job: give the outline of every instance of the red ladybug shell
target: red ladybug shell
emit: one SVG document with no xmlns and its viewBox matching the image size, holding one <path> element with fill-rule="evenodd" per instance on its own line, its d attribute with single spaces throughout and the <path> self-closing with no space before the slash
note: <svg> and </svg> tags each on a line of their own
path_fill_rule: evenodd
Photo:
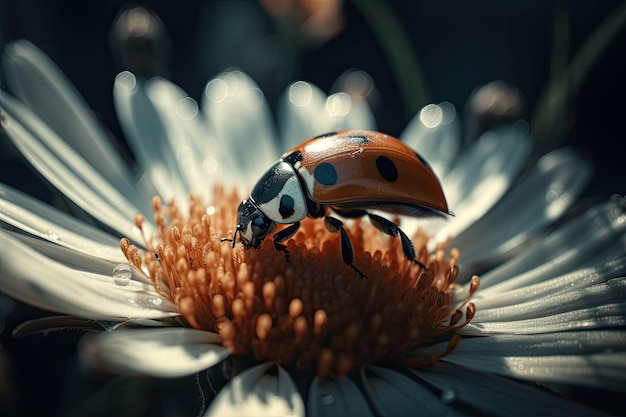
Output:
<svg viewBox="0 0 626 417">
<path fill-rule="evenodd" d="M 284 154 L 282 159 L 296 159 L 294 167 L 306 186 L 307 192 L 312 200 L 321 204 L 339 208 L 369 208 L 378 209 L 392 213 L 420 216 L 451 214 L 439 181 L 429 165 L 416 152 L 394 137 L 382 133 L 365 130 L 344 130 L 323 135 L 307 140 Z"/>
</svg>

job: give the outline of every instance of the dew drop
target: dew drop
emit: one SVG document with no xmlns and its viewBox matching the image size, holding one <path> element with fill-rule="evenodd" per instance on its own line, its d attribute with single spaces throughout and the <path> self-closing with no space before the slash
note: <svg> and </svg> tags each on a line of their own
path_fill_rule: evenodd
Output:
<svg viewBox="0 0 626 417">
<path fill-rule="evenodd" d="M 443 117 L 443 113 L 442 109 L 438 106 L 434 104 L 429 104 L 422 109 L 419 116 L 421 121 L 426 127 L 430 128 L 434 128 L 438 126 L 442 123 Z"/>
<path fill-rule="evenodd" d="M 176 105 L 176 113 L 181 119 L 186 120 L 192 120 L 197 116 L 198 112 L 198 104 L 192 97 L 186 97 L 179 100 Z"/>
<path fill-rule="evenodd" d="M 441 402 L 445 404 L 449 404 L 455 401 L 456 397 L 456 393 L 452 390 L 450 389 L 446 389 L 441 392 L 440 398 Z"/>
<path fill-rule="evenodd" d="M 345 93 L 337 93 L 328 97 L 326 104 L 326 110 L 331 116 L 335 116 L 339 117 L 346 116 L 349 112 L 352 105 L 351 100 L 349 95 Z"/>
<path fill-rule="evenodd" d="M 134 90 L 137 84 L 136 78 L 135 78 L 134 74 L 128 71 L 122 71 L 116 76 L 115 81 L 116 87 L 117 87 L 125 91 L 130 92 Z"/>
<path fill-rule="evenodd" d="M 132 270 L 129 264 L 122 263 L 115 266 L 112 274 L 115 284 L 119 286 L 124 286 L 128 285 L 132 276 Z"/>
<path fill-rule="evenodd" d="M 300 107 L 308 105 L 311 101 L 313 96 L 313 92 L 312 88 L 308 83 L 301 81 L 297 81 L 290 86 L 289 91 L 289 98 L 292 103 L 296 106 Z"/>
<path fill-rule="evenodd" d="M 161 305 L 163 302 L 163 300 L 164 299 L 155 297 L 150 299 L 149 302 L 154 305 Z"/>
<path fill-rule="evenodd" d="M 334 397 L 332 394 L 328 393 L 324 393 L 319 396 L 319 402 L 320 404 L 325 406 L 330 405 L 334 403 Z"/>
<path fill-rule="evenodd" d="M 46 232 L 45 233 L 50 240 L 54 241 L 58 241 L 61 239 L 61 235 L 53 230 L 48 229 L 44 231 Z"/>
</svg>

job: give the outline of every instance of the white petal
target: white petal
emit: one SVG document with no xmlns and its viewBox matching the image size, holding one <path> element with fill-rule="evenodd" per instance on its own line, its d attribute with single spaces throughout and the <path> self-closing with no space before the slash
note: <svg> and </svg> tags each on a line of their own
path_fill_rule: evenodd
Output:
<svg viewBox="0 0 626 417">
<path fill-rule="evenodd" d="M 124 258 L 120 261 L 103 258 L 97 256 L 60 245 L 55 242 L 40 239 L 27 234 L 6 230 L 11 237 L 23 243 L 31 249 L 69 268 L 82 270 L 99 274 L 111 274 L 111 271 L 118 265 L 127 265 L 128 261 Z M 150 279 L 142 274 L 136 274 L 131 277 L 133 281 L 139 282 L 152 285 Z"/>
<path fill-rule="evenodd" d="M 86 319 L 72 316 L 54 316 L 50 317 L 45 317 L 40 319 L 30 320 L 22 323 L 13 330 L 12 336 L 16 338 L 21 338 L 40 333 L 47 334 L 53 331 L 68 329 L 77 329 L 95 331 L 101 331 L 105 329 L 97 320 Z"/>
<path fill-rule="evenodd" d="M 626 331 L 614 330 L 596 331 L 574 331 L 527 335 L 498 335 L 487 337 L 476 337 L 463 339 L 455 349 L 451 356 L 495 356 L 504 357 L 512 354 L 537 357 L 551 355 L 580 355 L 604 353 L 626 352 Z M 436 350 L 437 346 L 430 348 Z M 440 345 L 445 349 L 445 344 Z"/>
<path fill-rule="evenodd" d="M 477 324 L 491 321 L 505 321 L 544 317 L 554 314 L 573 311 L 579 309 L 616 303 L 626 303 L 626 278 L 614 278 L 605 283 L 601 283 L 563 293 L 559 293 L 512 305 L 485 309 L 481 309 L 478 302 L 477 311 L 472 321 Z"/>
<path fill-rule="evenodd" d="M 139 319 L 132 319 L 125 321 L 108 321 L 87 319 L 71 316 L 52 316 L 39 319 L 29 320 L 22 323 L 16 327 L 11 335 L 16 338 L 22 338 L 41 333 L 45 335 L 53 331 L 72 329 L 76 329 L 92 331 L 100 331 L 104 330 L 111 331 L 126 325 L 132 325 L 150 327 L 168 327 L 172 324 L 161 320 Z"/>
<path fill-rule="evenodd" d="M 421 116 L 421 112 L 415 115 L 405 128 L 400 138 L 405 143 L 420 154 L 431 166 L 436 174 L 440 178 L 449 171 L 458 154 L 461 143 L 460 121 L 454 115 L 455 111 L 453 106 L 448 103 L 444 106 L 438 106 L 441 110 L 448 113 L 445 123 L 440 123 L 433 127 L 426 126 L 422 121 Z"/>
<path fill-rule="evenodd" d="M 532 284 L 573 270 L 580 267 L 605 261 L 614 255 L 615 249 L 624 254 L 624 244 L 623 240 L 626 229 L 626 213 L 620 208 L 611 203 L 605 203 L 590 209 L 582 215 L 570 221 L 547 237 L 537 242 L 519 255 L 486 273 L 481 275 L 481 288 L 476 295 L 483 297 Z"/>
<path fill-rule="evenodd" d="M 426 227 L 430 230 L 440 229 L 435 238 L 429 241 L 429 250 L 433 251 L 438 243 L 458 235 L 488 212 L 501 198 L 509 189 L 523 167 L 531 148 L 532 143 L 528 137 L 515 128 L 502 129 L 486 132 L 474 142 L 470 148 L 463 152 L 451 171 L 440 179 L 450 208 L 456 216 L 445 220 L 434 220 L 425 225 L 423 220 L 411 218 L 402 226 L 407 233 L 418 226 Z"/>
<path fill-rule="evenodd" d="M 136 78 L 129 72 L 122 72 L 116 78 L 113 91 L 114 103 L 119 122 L 138 162 L 145 171 L 152 184 L 161 197 L 166 200 L 174 198 L 184 214 L 188 208 L 188 194 L 179 172 L 176 159 L 169 144 L 168 132 L 160 115 L 147 94 L 145 80 Z"/>
<path fill-rule="evenodd" d="M 117 151 L 112 145 L 90 109 L 71 83 L 53 62 L 38 48 L 26 40 L 19 40 L 7 46 L 3 62 L 8 83 L 17 96 L 46 124 L 60 137 L 66 142 L 100 174 L 119 191 L 136 203 L 137 192 L 129 181 L 132 177 L 129 170 Z"/>
<path fill-rule="evenodd" d="M 3 130 L 16 146 L 35 168 L 59 190 L 75 203 L 95 218 L 131 239 L 142 239 L 135 225 L 133 219 L 139 209 L 123 194 L 90 166 L 82 157 L 73 150 L 45 125 L 38 121 L 32 113 L 17 101 L 3 94 L 0 98 L 3 108 Z M 136 195 L 135 201 L 145 206 L 146 201 Z M 147 221 L 145 225 L 148 230 L 151 226 Z M 18 115 L 19 119 L 13 116 Z"/>
<path fill-rule="evenodd" d="M 0 183 L 0 220 L 5 222 L 21 230 L 39 237 L 82 253 L 117 262 L 123 262 L 124 258 L 119 247 L 119 239 L 105 233 L 29 196 Z"/>
<path fill-rule="evenodd" d="M 338 129 L 365 129 L 376 130 L 376 122 L 372 111 L 369 104 L 368 99 L 376 95 L 373 81 L 370 75 L 361 70 L 352 68 L 346 71 L 336 80 L 331 89 L 332 94 L 327 101 L 327 110 L 336 117 L 343 118 Z M 348 102 L 343 99 L 345 93 L 351 98 Z M 336 97 L 340 99 L 336 102 L 330 97 Z M 345 107 L 343 104 L 349 104 Z M 318 132 L 317 135 L 324 132 Z"/>
<path fill-rule="evenodd" d="M 446 398 L 453 405 L 458 403 L 467 405 L 481 415 L 506 416 L 559 416 L 567 417 L 574 416 L 605 416 L 602 412 L 590 409 L 581 404 L 566 400 L 539 389 L 498 376 L 469 369 L 446 363 L 440 363 L 431 370 L 423 371 L 413 370 L 413 373 L 442 392 L 442 398 Z"/>
<path fill-rule="evenodd" d="M 559 331 L 582 329 L 590 329 L 617 328 L 626 325 L 626 302 L 617 302 L 574 310 L 536 318 L 509 321 L 505 320 L 484 322 L 472 322 L 462 329 L 460 333 L 471 335 L 485 335 L 506 333 L 511 334 L 534 334 Z"/>
<path fill-rule="evenodd" d="M 165 79 L 160 77 L 150 79 L 145 85 L 147 95 L 158 114 L 165 130 L 165 134 L 162 139 L 168 141 L 156 150 L 166 154 L 161 156 L 162 160 L 174 159 L 176 170 L 184 182 L 186 190 L 209 200 L 212 192 L 211 185 L 218 181 L 223 185 L 242 174 L 241 161 L 228 145 L 228 137 L 216 136 L 217 132 L 212 132 L 203 112 L 199 112 L 198 104 L 179 87 Z M 254 96 L 251 100 L 257 100 Z"/>
<path fill-rule="evenodd" d="M 348 129 L 376 129 L 376 123 L 367 102 L 359 96 L 352 96 L 344 92 L 339 92 L 328 96 L 314 85 L 303 81 L 299 81 L 290 85 L 279 101 L 278 114 L 283 140 L 283 146 L 285 150 L 293 148 L 301 142 L 312 137 L 329 132 Z"/>
<path fill-rule="evenodd" d="M 589 182 L 593 171 L 590 161 L 571 148 L 564 148 L 552 152 L 542 157 L 528 175 L 524 176 L 521 180 L 491 211 L 455 238 L 453 244 L 462 253 L 461 270 L 486 260 L 493 260 L 516 247 L 534 235 L 536 231 L 556 221 L 572 206 Z M 500 226 L 506 223 L 506 227 Z"/>
<path fill-rule="evenodd" d="M 350 105 L 348 110 L 337 115 L 333 108 L 333 102 L 337 96 L 343 101 L 343 95 L 347 93 L 340 92 L 330 96 L 327 101 L 327 111 L 331 112 L 331 117 L 337 118 L 337 130 L 352 129 L 356 128 L 370 130 L 376 130 L 376 122 L 371 109 L 367 101 L 360 96 L 356 95 L 349 95 L 350 101 Z"/>
<path fill-rule="evenodd" d="M 229 158 L 231 166 L 235 168 L 232 174 L 240 177 L 240 183 L 246 184 L 260 177 L 273 161 L 278 159 L 281 153 L 278 149 L 278 137 L 275 131 L 269 106 L 257 84 L 245 74 L 239 71 L 234 71 L 221 74 L 207 84 L 203 98 L 202 109 L 206 115 L 222 150 L 219 155 Z"/>
<path fill-rule="evenodd" d="M 460 345 L 468 344 L 468 346 L 447 356 L 443 360 L 470 368 L 526 380 L 565 383 L 571 385 L 594 387 L 615 390 L 626 391 L 626 332 L 577 332 L 570 335 L 566 332 L 541 335 L 493 336 L 484 341 L 471 339 L 463 340 Z"/>
<path fill-rule="evenodd" d="M 317 115 L 314 121 L 317 127 L 322 133 L 332 131 L 351 129 L 355 128 L 370 129 L 375 129 L 375 123 L 368 104 L 361 98 L 357 96 L 352 96 L 344 92 L 339 92 L 329 96 L 326 100 L 325 108 Z M 318 129 L 318 133 L 312 134 L 312 136 L 318 135 L 320 131 Z"/>
<path fill-rule="evenodd" d="M 159 377 L 179 377 L 195 373 L 208 368 L 220 362 L 229 356 L 230 352 L 220 344 L 222 339 L 217 334 L 200 330 L 185 328 L 165 328 L 163 329 L 121 329 L 84 338 L 79 347 L 80 361 L 88 367 L 116 373 L 129 374 L 138 374 Z"/>
<path fill-rule="evenodd" d="M 328 119 L 325 108 L 327 99 L 326 94 L 314 85 L 303 81 L 297 81 L 289 86 L 280 98 L 277 110 L 280 130 L 283 141 L 283 147 L 285 150 L 290 149 L 309 138 L 334 130 Z M 319 123 L 321 117 L 324 123 Z"/>
<path fill-rule="evenodd" d="M 349 417 L 372 416 L 374 415 L 368 403 L 359 389 L 356 384 L 346 377 L 343 377 L 336 380 L 332 379 L 320 379 L 316 377 L 313 380 L 309 389 L 307 415 L 312 417 L 325 416 Z"/>
<path fill-rule="evenodd" d="M 178 313 L 174 305 L 157 294 L 151 284 L 146 284 L 144 277 L 138 278 L 141 274 L 133 269 L 133 277 L 122 280 L 113 278 L 113 268 L 102 272 L 102 268 L 108 264 L 104 261 L 93 262 L 91 270 L 85 270 L 86 264 L 79 262 L 83 267 L 70 267 L 47 257 L 21 242 L 6 232 L 0 231 L 0 276 L 0 290 L 8 295 L 24 302 L 46 310 L 87 318 L 118 321 L 130 318 L 160 318 L 177 316 Z M 40 242 L 61 251 L 68 251 L 67 249 L 44 242 Z"/>
<path fill-rule="evenodd" d="M 146 84 L 146 91 L 148 97 L 160 115 L 160 119 L 166 131 L 165 137 L 168 141 L 168 146 L 161 150 L 171 154 L 176 164 L 176 170 L 184 181 L 185 187 L 188 191 L 205 198 L 205 202 L 209 198 L 211 190 L 211 184 L 221 177 L 230 176 L 231 172 L 225 173 L 221 155 L 218 151 L 220 147 L 218 140 L 209 134 L 209 127 L 203 114 L 199 112 L 198 104 L 180 88 L 167 80 L 159 77 L 149 80 Z"/>
<path fill-rule="evenodd" d="M 234 417 L 247 416 L 305 416 L 304 402 L 297 388 L 288 373 L 281 367 L 277 365 L 278 375 L 265 374 L 269 368 L 276 365 L 272 363 L 265 363 L 243 371 L 237 375 L 223 388 L 219 392 L 210 405 L 204 416 Z"/>
<path fill-rule="evenodd" d="M 431 392 L 422 384 L 400 373 L 388 369 L 375 366 L 368 366 L 365 372 L 361 373 L 364 386 L 369 395 L 372 402 L 377 410 L 377 415 L 392 416 L 440 416 L 454 413 L 440 398 Z"/>
<path fill-rule="evenodd" d="M 615 277 L 626 275 L 626 257 L 615 259 L 596 267 L 582 269 L 551 279 L 549 279 L 515 289 L 498 293 L 493 292 L 480 294 L 472 300 L 478 309 L 486 309 L 504 306 L 508 306 L 538 299 L 544 297 L 576 290 L 582 288 L 607 281 Z"/>
<path fill-rule="evenodd" d="M 442 178 L 443 185 L 453 210 L 461 212 L 461 209 L 471 208 L 475 205 L 492 207 L 493 204 L 486 204 L 480 197 L 489 201 L 497 201 L 502 194 L 508 190 L 508 186 L 524 166 L 529 154 L 532 144 L 529 138 L 517 129 L 512 127 L 486 132 L 475 141 L 470 148 L 463 152 L 451 171 Z M 476 190 L 477 186 L 486 188 L 479 193 Z"/>
</svg>

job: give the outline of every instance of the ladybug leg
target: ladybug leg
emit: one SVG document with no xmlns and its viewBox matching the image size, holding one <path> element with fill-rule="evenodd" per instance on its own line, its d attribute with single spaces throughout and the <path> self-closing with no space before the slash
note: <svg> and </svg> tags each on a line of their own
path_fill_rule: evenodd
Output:
<svg viewBox="0 0 626 417">
<path fill-rule="evenodd" d="M 385 218 L 372 213 L 367 213 L 371 223 L 375 227 L 381 232 L 392 237 L 400 237 L 400 239 L 405 256 L 411 261 L 419 265 L 423 268 L 426 269 L 425 265 L 416 259 L 416 253 L 412 242 L 408 236 L 393 222 Z"/>
<path fill-rule="evenodd" d="M 345 218 L 356 218 L 365 216 L 369 214 L 366 210 L 360 209 L 347 209 L 333 208 L 334 211 L 341 216 Z"/>
<path fill-rule="evenodd" d="M 287 246 L 283 243 L 293 236 L 298 230 L 300 226 L 300 222 L 296 222 L 281 230 L 273 235 L 274 246 L 277 251 L 281 251 L 285 253 L 286 262 L 290 262 L 290 255 L 287 249 Z"/>
<path fill-rule="evenodd" d="M 340 232 L 340 242 L 341 254 L 344 262 L 350 266 L 357 274 L 362 279 L 367 279 L 360 269 L 354 265 L 354 251 L 348 235 L 343 226 L 343 222 L 333 217 L 327 216 L 324 219 L 327 230 L 332 233 Z"/>
</svg>

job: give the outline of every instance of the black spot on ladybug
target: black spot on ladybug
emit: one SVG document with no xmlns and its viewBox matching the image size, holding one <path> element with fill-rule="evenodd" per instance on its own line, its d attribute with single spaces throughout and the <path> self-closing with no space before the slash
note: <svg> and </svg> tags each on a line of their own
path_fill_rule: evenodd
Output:
<svg viewBox="0 0 626 417">
<path fill-rule="evenodd" d="M 338 133 L 335 131 L 331 132 L 328 132 L 317 136 L 312 139 L 316 139 L 328 137 L 334 136 Z"/>
<path fill-rule="evenodd" d="M 332 164 L 328 163 L 321 163 L 315 168 L 314 173 L 314 177 L 316 181 L 323 185 L 328 185 L 326 186 L 334 185 L 337 181 L 337 174 L 336 170 Z"/>
<path fill-rule="evenodd" d="M 365 136 L 361 135 L 351 135 L 346 138 L 351 144 L 357 145 L 361 145 L 370 144 L 371 140 Z"/>
<path fill-rule="evenodd" d="M 396 181 L 398 177 L 398 171 L 395 165 L 392 160 L 385 156 L 379 156 L 376 160 L 376 166 L 379 172 L 384 179 L 390 182 Z"/>
<path fill-rule="evenodd" d="M 279 208 L 279 212 L 283 219 L 287 219 L 293 215 L 295 211 L 295 203 L 293 198 L 289 194 L 285 194 L 280 198 Z"/>
</svg>

